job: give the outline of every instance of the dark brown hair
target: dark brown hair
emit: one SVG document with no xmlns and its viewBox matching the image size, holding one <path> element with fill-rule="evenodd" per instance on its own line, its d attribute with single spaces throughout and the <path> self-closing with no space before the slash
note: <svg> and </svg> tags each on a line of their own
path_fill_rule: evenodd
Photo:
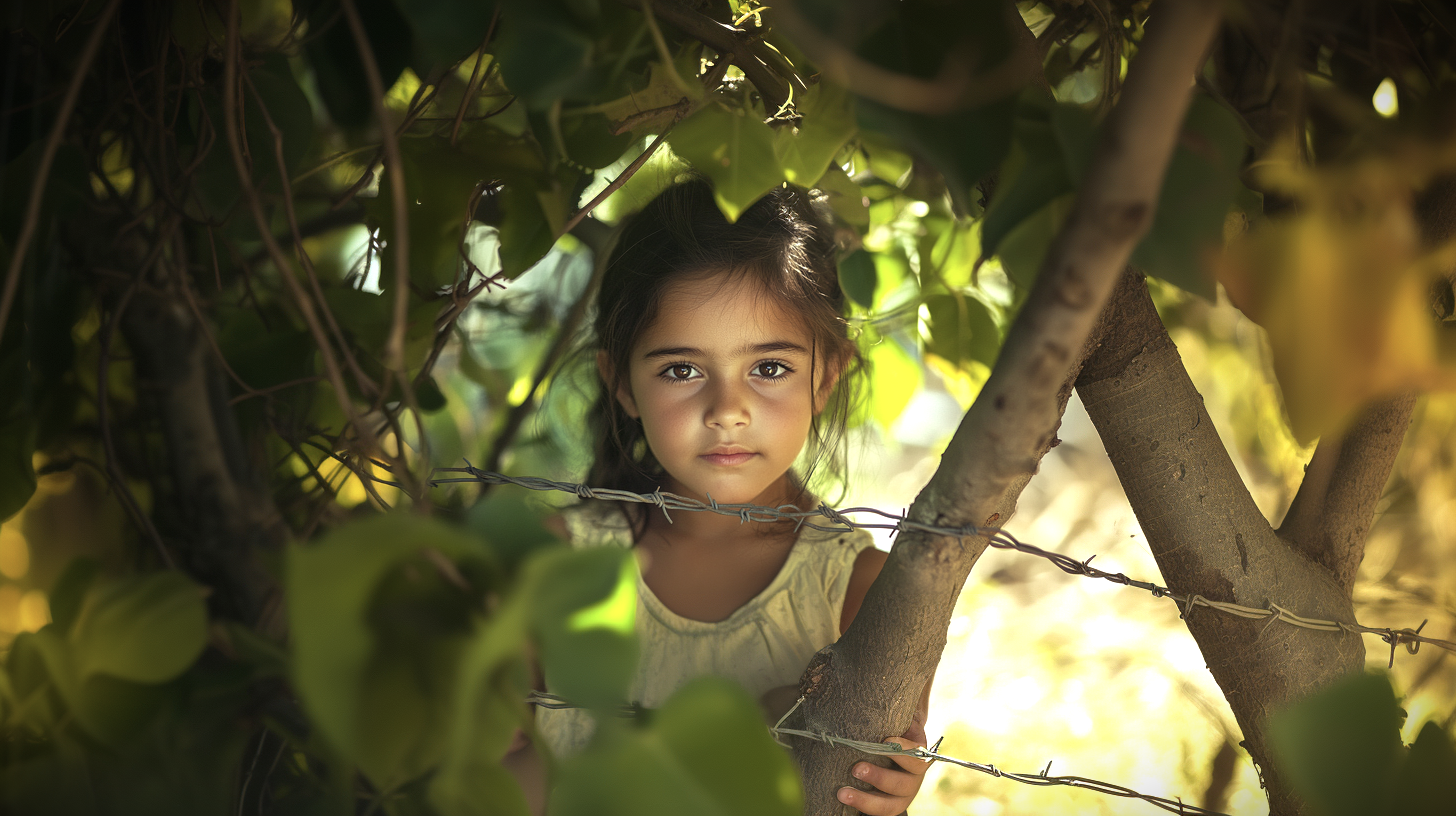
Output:
<svg viewBox="0 0 1456 816">
<path fill-rule="evenodd" d="M 648 448 L 641 423 L 627 414 L 614 396 L 628 374 L 632 347 L 656 318 L 663 294 L 671 283 L 724 273 L 756 287 L 803 320 L 813 340 L 811 384 L 822 371 L 840 371 L 839 380 L 821 412 L 810 423 L 808 472 L 796 477 L 802 499 L 809 476 L 821 465 L 842 479 L 844 472 L 843 435 L 861 361 L 844 317 L 844 297 L 838 281 L 835 244 L 831 229 L 817 213 L 806 190 L 783 186 L 770 191 L 729 224 L 717 206 L 710 184 L 695 178 L 669 187 L 624 224 L 606 265 L 596 303 L 595 338 L 613 382 L 604 382 L 589 417 L 596 437 L 595 460 L 588 477 L 591 485 L 648 493 L 658 487 L 663 471 Z M 633 517 L 635 527 L 646 516 Z"/>
</svg>

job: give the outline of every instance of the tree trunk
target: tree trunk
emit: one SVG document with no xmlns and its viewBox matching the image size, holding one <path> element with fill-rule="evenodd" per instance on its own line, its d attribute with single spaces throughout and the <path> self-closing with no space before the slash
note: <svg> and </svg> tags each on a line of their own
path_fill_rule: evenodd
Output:
<svg viewBox="0 0 1456 816">
<path fill-rule="evenodd" d="M 1240 478 L 1151 301 L 1141 275 L 1128 274 L 1108 305 L 1110 330 L 1084 366 L 1076 387 L 1101 437 L 1168 586 L 1180 593 L 1263 608 L 1272 602 L 1305 617 L 1354 621 L 1349 592 L 1330 571 L 1279 538 L 1259 511 Z M 1362 670 L 1365 654 L 1360 635 L 1309 630 L 1286 624 L 1239 618 L 1208 610 L 1193 610 L 1186 621 L 1245 736 L 1244 745 L 1261 771 L 1274 815 L 1305 813 L 1303 803 L 1289 788 L 1270 754 L 1266 729 L 1269 715 L 1344 675 Z"/>
<path fill-rule="evenodd" d="M 941 527 L 1003 524 L 1052 441 L 1082 350 L 1133 248 L 1151 223 L 1162 178 L 1190 98 L 1191 81 L 1219 22 L 1221 4 L 1213 0 L 1162 0 L 1159 17 L 1134 64 L 1122 99 L 1107 120 L 1098 150 L 1065 226 L 1049 251 L 1030 299 L 1012 326 L 992 375 L 958 428 L 939 469 L 908 512 L 912 521 Z M 903 732 L 942 652 L 953 606 L 970 569 L 986 546 L 986 538 L 902 532 L 853 624 L 838 642 L 815 655 L 803 678 L 800 728 L 872 741 Z M 802 739 L 794 746 L 803 772 L 808 815 L 853 813 L 834 796 L 841 786 L 858 784 L 847 773 L 861 753 Z"/>
</svg>

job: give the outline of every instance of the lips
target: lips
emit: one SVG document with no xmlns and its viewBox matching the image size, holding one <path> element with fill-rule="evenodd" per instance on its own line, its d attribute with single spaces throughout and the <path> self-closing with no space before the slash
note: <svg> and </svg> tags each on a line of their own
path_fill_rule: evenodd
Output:
<svg viewBox="0 0 1456 816">
<path fill-rule="evenodd" d="M 753 458 L 757 454 L 737 446 L 720 446 L 698 457 L 714 465 L 721 466 L 733 466 L 741 464 Z"/>
</svg>

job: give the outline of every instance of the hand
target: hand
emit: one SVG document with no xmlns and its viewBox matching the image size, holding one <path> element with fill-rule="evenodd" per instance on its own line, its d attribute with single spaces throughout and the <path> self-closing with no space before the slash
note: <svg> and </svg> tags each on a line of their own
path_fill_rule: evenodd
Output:
<svg viewBox="0 0 1456 816">
<path fill-rule="evenodd" d="M 898 755 L 890 756 L 896 767 L 886 768 L 867 762 L 856 763 L 852 769 L 853 775 L 873 786 L 876 791 L 864 791 L 848 786 L 841 788 L 837 796 L 839 801 L 855 808 L 867 816 L 896 816 L 905 812 L 917 794 L 931 761 Z M 904 748 L 926 747 L 923 725 L 916 723 L 904 736 L 886 739 Z"/>
</svg>

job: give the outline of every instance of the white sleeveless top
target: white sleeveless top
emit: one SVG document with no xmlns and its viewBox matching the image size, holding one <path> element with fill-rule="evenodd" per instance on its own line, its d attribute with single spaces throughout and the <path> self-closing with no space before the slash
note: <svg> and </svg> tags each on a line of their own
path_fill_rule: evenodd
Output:
<svg viewBox="0 0 1456 816">
<path fill-rule="evenodd" d="M 798 683 L 812 655 L 838 639 L 841 612 L 855 558 L 874 543 L 867 531 L 825 532 L 804 527 L 779 572 L 766 588 L 719 623 L 687 619 L 669 610 L 649 588 L 637 570 L 636 630 L 640 644 L 640 662 L 629 694 L 632 701 L 650 709 L 658 707 L 690 678 L 712 674 L 735 680 L 756 698 L 772 688 Z M 633 543 L 628 521 L 617 506 L 604 501 L 588 501 L 562 512 L 572 547 L 614 546 L 630 548 Z M 569 755 L 583 748 L 595 727 L 591 715 L 580 709 L 536 709 L 537 729 L 555 756 Z"/>
</svg>

